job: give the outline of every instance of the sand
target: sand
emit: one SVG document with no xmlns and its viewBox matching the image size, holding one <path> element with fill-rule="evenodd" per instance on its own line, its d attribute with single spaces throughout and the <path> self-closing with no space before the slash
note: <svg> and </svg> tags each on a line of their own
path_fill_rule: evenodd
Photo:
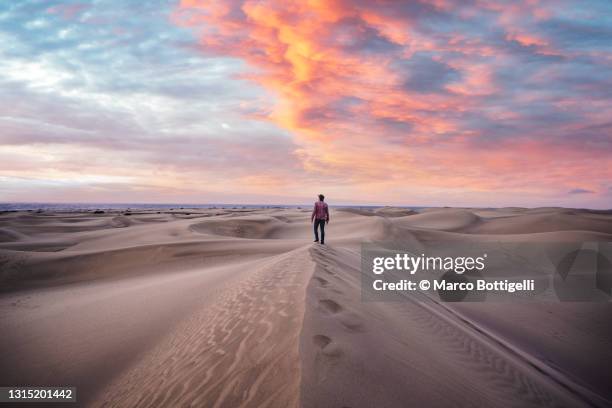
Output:
<svg viewBox="0 0 612 408">
<path fill-rule="evenodd" d="M 361 302 L 360 243 L 388 239 L 409 245 L 438 240 L 520 242 L 612 241 L 612 213 L 554 208 L 532 209 L 428 209 L 417 212 L 387 207 L 377 210 L 333 209 L 325 247 L 313 243 L 308 209 L 229 209 L 84 213 L 12 212 L 0 214 L 0 385 L 68 385 L 78 387 L 79 406 L 136 407 L 429 407 L 603 407 L 612 405 L 612 307 L 608 304 L 578 303 L 441 303 L 431 299 L 410 299 L 404 302 Z"/>
</svg>

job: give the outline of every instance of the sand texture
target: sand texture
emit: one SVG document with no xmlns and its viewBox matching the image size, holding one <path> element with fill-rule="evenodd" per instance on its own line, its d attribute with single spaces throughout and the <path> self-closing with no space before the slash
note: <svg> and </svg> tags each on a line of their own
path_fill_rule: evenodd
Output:
<svg viewBox="0 0 612 408">
<path fill-rule="evenodd" d="M 462 209 L 444 208 L 415 211 L 386 207 L 378 210 L 332 209 L 325 246 L 313 244 L 309 209 L 222 209 L 93 213 L 7 212 L 0 215 L 0 385 L 68 385 L 78 387 L 78 406 L 109 407 L 290 407 L 320 408 L 401 407 L 612 407 L 612 305 L 605 303 L 442 303 L 432 299 L 409 299 L 404 302 L 361 302 L 360 243 L 387 239 L 410 245 L 439 240 L 483 240 L 535 242 L 612 241 L 612 216 L 611 212 L 549 208 Z"/>
</svg>

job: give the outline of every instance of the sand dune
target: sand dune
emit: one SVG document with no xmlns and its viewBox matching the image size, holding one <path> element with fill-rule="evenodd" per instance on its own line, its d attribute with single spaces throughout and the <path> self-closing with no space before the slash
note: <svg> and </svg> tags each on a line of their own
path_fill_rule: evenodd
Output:
<svg viewBox="0 0 612 408">
<path fill-rule="evenodd" d="M 390 217 L 400 217 L 417 214 L 417 212 L 415 211 L 403 208 L 386 207 L 382 207 L 382 208 L 377 209 L 373 212 L 377 215 L 380 215 Z"/>
<path fill-rule="evenodd" d="M 538 214 L 526 214 L 520 217 L 512 216 L 495 218 L 475 225 L 468 226 L 462 231 L 470 233 L 501 234 L 529 234 L 541 232 L 562 231 L 590 231 L 601 232 L 609 234 L 612 233 L 612 217 L 589 213 L 583 213 L 579 214 L 571 211 L 555 211 L 553 212 Z"/>
<path fill-rule="evenodd" d="M 431 211 L 406 217 L 399 220 L 400 225 L 404 226 L 428 229 L 450 231 L 462 229 L 472 226 L 481 222 L 481 218 L 476 215 L 472 212 L 468 210 L 456 209 L 458 210 L 449 210 L 444 209 L 437 211 Z"/>
<path fill-rule="evenodd" d="M 250 216 L 242 216 L 229 219 L 219 219 L 213 218 L 194 224 L 190 227 L 192 231 L 206 234 L 226 236 L 241 238 L 259 239 L 272 238 L 274 231 L 280 228 L 283 222 L 276 218 L 268 216 L 248 215 Z"/>
<path fill-rule="evenodd" d="M 447 241 L 544 242 L 611 241 L 612 215 L 604 212 L 560 209 L 430 209 L 417 213 L 403 209 L 385 208 L 377 210 L 332 210 L 326 246 L 311 244 L 310 210 L 284 209 L 228 209 L 89 213 L 0 213 L 0 385 L 76 385 L 80 405 L 128 407 L 188 406 L 217 407 L 397 407 L 412 406 L 463 407 L 610 406 L 612 402 L 612 337 L 610 304 L 545 303 L 541 304 L 452 304 L 425 297 L 398 302 L 361 302 L 360 243 L 380 240 L 409 245 Z"/>
<path fill-rule="evenodd" d="M 359 301 L 359 263 L 358 254 L 348 251 L 316 248 L 312 251 L 318 265 L 308 291 L 308 305 L 302 338 L 303 372 L 302 402 L 305 407 L 335 406 L 390 407 L 402 406 L 400 401 L 410 401 L 411 406 L 580 406 L 588 401 L 606 405 L 605 399 L 567 378 L 554 378 L 546 366 L 533 364 L 533 355 L 512 349 L 484 325 L 466 325 L 466 320 L 442 305 L 410 302 L 389 305 L 369 304 L 365 307 Z M 501 325 L 509 322 L 503 316 Z"/>
<path fill-rule="evenodd" d="M 191 404 L 197 406 L 252 406 L 263 407 L 298 406 L 299 398 L 300 372 L 298 343 L 304 311 L 304 288 L 313 266 L 305 247 L 246 266 L 249 276 L 229 288 L 219 296 L 211 298 L 188 319 L 180 325 L 142 360 L 112 383 L 94 405 L 107 406 L 182 406 Z"/>
<path fill-rule="evenodd" d="M 0 242 L 9 242 L 22 240 L 27 238 L 26 234 L 21 233 L 10 228 L 0 228 Z"/>
</svg>

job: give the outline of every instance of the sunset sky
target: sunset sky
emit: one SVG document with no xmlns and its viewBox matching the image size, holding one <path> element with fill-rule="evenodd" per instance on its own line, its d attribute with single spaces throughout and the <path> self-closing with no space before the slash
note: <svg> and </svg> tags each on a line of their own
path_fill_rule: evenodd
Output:
<svg viewBox="0 0 612 408">
<path fill-rule="evenodd" d="M 323 191 L 331 204 L 381 204 L 437 206 L 552 206 L 612 208 L 612 1 L 531 0 L 494 2 L 481 0 L 361 1 L 99 1 L 88 2 L 4 1 L 0 5 L 0 201 L 299 204 L 312 202 Z"/>
</svg>

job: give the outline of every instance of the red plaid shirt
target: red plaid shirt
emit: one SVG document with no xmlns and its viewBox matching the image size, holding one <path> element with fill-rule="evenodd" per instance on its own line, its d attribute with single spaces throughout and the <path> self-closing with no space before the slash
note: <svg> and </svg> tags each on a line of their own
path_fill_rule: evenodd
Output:
<svg viewBox="0 0 612 408">
<path fill-rule="evenodd" d="M 320 220 L 329 220 L 329 214 L 328 207 L 327 203 L 326 203 L 322 201 L 318 201 L 314 203 L 314 208 L 312 213 L 311 220 L 317 219 Z"/>
</svg>

